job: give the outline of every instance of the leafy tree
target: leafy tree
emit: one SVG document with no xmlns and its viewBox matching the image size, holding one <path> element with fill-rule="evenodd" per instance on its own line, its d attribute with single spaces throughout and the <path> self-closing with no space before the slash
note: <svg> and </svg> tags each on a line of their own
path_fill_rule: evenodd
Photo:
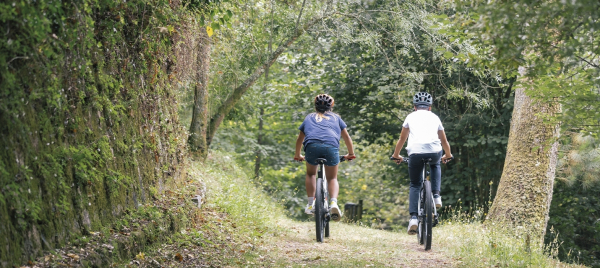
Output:
<svg viewBox="0 0 600 268">
<path fill-rule="evenodd" d="M 265 2 L 257 1 L 250 3 L 229 3 L 226 7 L 235 11 L 227 13 L 245 14 L 245 16 L 234 22 L 235 27 L 229 31 L 225 30 L 224 36 L 230 39 L 222 44 L 228 44 L 237 50 L 228 50 L 232 54 L 238 54 L 239 57 L 229 59 L 229 61 L 235 60 L 234 66 L 242 63 L 240 76 L 235 77 L 233 90 L 226 90 L 226 96 L 223 100 L 217 98 L 217 104 L 214 109 L 208 108 L 209 102 L 198 103 L 203 98 L 196 98 L 195 113 L 200 114 L 210 110 L 210 120 L 204 115 L 194 115 L 193 118 L 202 122 L 193 121 L 191 131 L 192 150 L 197 150 L 201 156 L 206 154 L 206 147 L 201 144 L 210 145 L 217 130 L 225 118 L 244 94 L 271 65 L 301 36 L 311 27 L 331 15 L 333 11 L 328 9 L 333 5 L 330 1 L 323 3 L 312 3 L 305 7 L 294 2 L 289 3 L 285 2 L 280 3 L 272 1 L 270 6 Z M 275 36 L 271 36 L 265 25 L 274 22 L 269 15 L 273 9 L 277 9 L 278 19 L 276 23 L 278 27 Z M 276 49 L 270 53 L 266 54 L 264 48 L 272 37 L 279 42 Z M 297 16 L 295 6 L 301 7 Z M 307 18 L 302 19 L 302 13 Z M 218 24 L 210 24 L 214 27 Z M 231 82 L 225 84 L 231 86 Z M 207 135 L 201 135 L 204 131 Z"/>
<path fill-rule="evenodd" d="M 594 62 L 597 58 L 597 47 L 593 29 L 598 27 L 598 2 L 590 1 L 524 1 L 502 2 L 467 1 L 459 2 L 457 12 L 451 20 L 454 25 L 454 38 L 467 39 L 481 47 L 480 54 L 468 54 L 476 65 L 497 69 L 511 77 L 518 75 L 515 106 L 509 140 L 507 159 L 497 195 L 488 219 L 512 222 L 523 227 L 530 232 L 543 235 L 547 224 L 557 159 L 557 139 L 559 135 L 558 126 L 564 130 L 575 129 L 588 131 L 598 127 L 597 105 L 599 96 L 595 78 L 599 71 Z M 520 183 L 525 177 L 531 183 L 525 184 Z"/>
<path fill-rule="evenodd" d="M 546 236 L 546 241 L 549 242 L 558 237 L 562 244 L 559 250 L 559 258 L 564 261 L 575 262 L 595 267 L 600 265 L 600 212 L 596 205 L 600 200 L 598 194 L 600 190 L 600 169 L 598 165 L 600 161 L 600 140 L 580 134 L 570 134 L 561 147 L 557 171 L 557 180 L 550 210 L 549 231 Z"/>
<path fill-rule="evenodd" d="M 511 76 L 519 74 L 532 79 L 533 84 L 527 96 L 546 103 L 560 103 L 563 110 L 554 117 L 544 117 L 551 125 L 560 122 L 563 130 L 575 129 L 597 134 L 600 127 L 600 101 L 599 80 L 595 78 L 600 74 L 599 56 L 600 52 L 599 40 L 595 34 L 600 26 L 599 14 L 600 2 L 591 0 L 575 1 L 543 1 L 521 0 L 519 1 L 458 1 L 458 12 L 452 21 L 456 25 L 465 25 L 458 28 L 457 37 L 470 39 L 475 44 L 481 46 L 481 53 L 470 58 L 476 63 L 480 63 L 501 70 Z"/>
</svg>

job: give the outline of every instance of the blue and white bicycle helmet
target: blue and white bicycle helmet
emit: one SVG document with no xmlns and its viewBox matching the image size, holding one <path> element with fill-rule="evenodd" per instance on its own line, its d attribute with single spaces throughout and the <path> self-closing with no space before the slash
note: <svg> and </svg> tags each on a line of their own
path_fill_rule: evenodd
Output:
<svg viewBox="0 0 600 268">
<path fill-rule="evenodd" d="M 427 106 L 431 106 L 433 102 L 433 98 L 432 97 L 429 93 L 425 92 L 419 92 L 413 96 L 413 104 L 416 106 L 421 106 L 425 105 Z"/>
</svg>

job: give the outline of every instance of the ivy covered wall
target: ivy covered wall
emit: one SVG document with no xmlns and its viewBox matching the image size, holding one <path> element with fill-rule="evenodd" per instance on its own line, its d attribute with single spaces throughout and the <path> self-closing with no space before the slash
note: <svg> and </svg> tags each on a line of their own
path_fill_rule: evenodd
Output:
<svg viewBox="0 0 600 268">
<path fill-rule="evenodd" d="M 176 87 L 182 77 L 174 68 L 181 51 L 174 51 L 175 41 L 183 43 L 184 37 L 178 34 L 178 25 L 191 14 L 175 1 L 149 0 L 122 1 L 100 0 L 59 1 L 53 0 L 13 0 L 0 3 L 0 24 L 2 36 L 0 44 L 0 267 L 19 265 L 38 256 L 45 250 L 63 246 L 70 239 L 108 225 L 127 211 L 136 209 L 158 194 L 175 178 L 179 177 L 185 150 L 185 131 L 178 125 Z"/>
</svg>

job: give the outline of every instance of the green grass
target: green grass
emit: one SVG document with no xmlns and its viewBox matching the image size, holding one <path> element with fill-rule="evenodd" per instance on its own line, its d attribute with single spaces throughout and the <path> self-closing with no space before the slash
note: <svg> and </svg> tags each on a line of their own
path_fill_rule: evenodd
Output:
<svg viewBox="0 0 600 268">
<path fill-rule="evenodd" d="M 475 210 L 475 215 L 469 215 L 454 211 L 448 219 L 443 221 L 439 227 L 434 228 L 434 246 L 442 247 L 448 255 L 457 260 L 457 265 L 461 267 L 576 267 L 578 266 L 562 263 L 556 258 L 560 244 L 556 240 L 548 245 L 543 245 L 541 239 L 536 239 L 529 235 L 527 231 L 520 227 L 514 228 L 507 225 L 495 223 L 482 223 L 483 212 Z"/>
<path fill-rule="evenodd" d="M 227 217 L 237 224 L 239 232 L 247 232 L 246 235 L 253 237 L 259 237 L 268 232 L 276 232 L 275 223 L 278 219 L 284 218 L 284 210 L 282 206 L 264 192 L 258 184 L 234 162 L 232 157 L 219 152 L 212 152 L 209 156 L 205 163 L 194 163 L 190 170 L 190 176 L 200 178 L 206 185 L 206 204 L 207 208 L 219 210 L 229 215 Z"/>
</svg>

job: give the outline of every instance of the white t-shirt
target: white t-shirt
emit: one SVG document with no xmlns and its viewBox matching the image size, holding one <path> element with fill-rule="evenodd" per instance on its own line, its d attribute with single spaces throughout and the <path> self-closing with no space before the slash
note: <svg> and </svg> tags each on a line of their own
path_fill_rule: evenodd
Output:
<svg viewBox="0 0 600 268">
<path fill-rule="evenodd" d="M 410 131 L 408 139 L 407 148 L 408 155 L 414 154 L 435 153 L 442 151 L 441 141 L 438 136 L 438 130 L 444 130 L 441 121 L 438 116 L 430 111 L 424 110 L 418 110 L 413 112 L 407 116 L 402 126 L 405 128 L 409 128 Z"/>
</svg>

